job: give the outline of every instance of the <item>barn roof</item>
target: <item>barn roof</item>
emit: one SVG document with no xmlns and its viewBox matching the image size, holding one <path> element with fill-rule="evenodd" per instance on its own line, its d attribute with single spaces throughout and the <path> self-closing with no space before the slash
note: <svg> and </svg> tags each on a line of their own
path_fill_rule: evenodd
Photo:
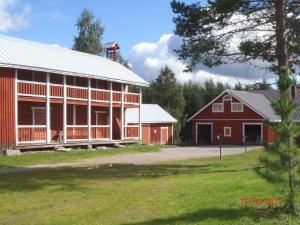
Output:
<svg viewBox="0 0 300 225">
<path fill-rule="evenodd" d="M 178 121 L 177 120 L 157 104 L 142 104 L 141 107 L 141 119 L 142 123 L 175 123 Z M 130 108 L 126 110 L 126 122 L 129 123 L 138 123 L 139 121 L 139 109 L 137 108 Z"/>
<path fill-rule="evenodd" d="M 227 90 L 228 93 L 232 94 L 232 96 L 247 104 L 249 107 L 261 114 L 267 119 L 271 120 L 276 121 L 280 120 L 280 117 L 276 114 L 271 105 L 272 103 L 262 94 L 249 92 L 245 91 Z"/>
<path fill-rule="evenodd" d="M 280 96 L 280 92 L 279 90 L 275 90 L 271 89 L 273 90 L 254 90 L 250 92 L 252 92 L 264 95 L 268 100 L 272 103 L 278 100 Z M 297 106 L 295 111 L 293 115 L 293 120 L 296 121 L 300 121 L 300 90 L 297 88 L 296 94 L 294 100 Z"/>
<path fill-rule="evenodd" d="M 39 43 L 16 38 L 0 35 L 0 67 L 18 68 L 39 71 L 86 77 L 96 78 L 101 79 L 142 86 L 147 86 L 149 83 L 135 73 L 118 63 L 104 57 L 94 55 L 80 52 L 47 44 L 43 44 Z"/>
<path fill-rule="evenodd" d="M 280 116 L 276 114 L 272 107 L 272 103 L 273 103 L 279 99 L 280 95 L 280 91 L 278 90 L 259 90 L 243 91 L 231 90 L 227 89 L 200 110 L 195 114 L 187 120 L 189 121 L 195 117 L 197 115 L 203 110 L 211 104 L 218 98 L 225 93 L 228 93 L 242 102 L 247 105 L 265 118 L 272 121 L 280 121 Z M 293 120 L 299 122 L 300 120 L 300 90 L 298 89 L 297 89 L 295 98 L 294 99 L 295 104 L 296 102 L 297 107 L 295 111 L 293 116 Z"/>
</svg>

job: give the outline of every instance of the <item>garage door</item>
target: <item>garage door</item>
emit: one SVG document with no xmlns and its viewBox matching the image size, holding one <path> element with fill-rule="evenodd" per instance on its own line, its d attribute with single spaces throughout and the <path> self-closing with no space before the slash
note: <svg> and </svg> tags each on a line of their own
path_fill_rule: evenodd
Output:
<svg viewBox="0 0 300 225">
<path fill-rule="evenodd" d="M 262 125 L 260 124 L 244 124 L 244 135 L 248 144 L 261 144 L 262 142 Z"/>
<path fill-rule="evenodd" d="M 207 144 L 211 144 L 212 140 L 212 124 L 197 124 L 197 140 L 197 144 L 203 145 Z"/>
</svg>

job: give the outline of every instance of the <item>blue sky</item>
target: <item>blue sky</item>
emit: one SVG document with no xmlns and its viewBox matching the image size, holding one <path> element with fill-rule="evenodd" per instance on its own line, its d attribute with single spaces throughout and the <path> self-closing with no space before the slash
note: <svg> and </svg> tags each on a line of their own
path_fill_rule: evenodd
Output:
<svg viewBox="0 0 300 225">
<path fill-rule="evenodd" d="M 212 79 L 216 81 L 226 82 L 232 85 L 237 82 L 247 83 L 252 82 L 256 82 L 263 77 L 268 78 L 273 77 L 267 71 L 263 71 L 253 67 L 249 64 L 229 64 L 211 68 L 199 65 L 196 70 L 190 73 L 182 73 L 186 66 L 186 62 L 179 59 L 173 50 L 179 48 L 181 44 L 181 39 L 173 34 L 175 26 L 172 21 L 173 15 L 170 5 L 170 0 L 76 0 L 0 0 L 0 33 L 34 41 L 51 44 L 56 44 L 62 47 L 72 48 L 73 42 L 73 36 L 77 34 L 75 23 L 83 8 L 91 9 L 96 17 L 100 18 L 105 28 L 103 42 L 118 41 L 121 46 L 121 53 L 128 61 L 131 66 L 132 70 L 147 80 L 150 81 L 156 78 L 161 68 L 167 65 L 173 70 L 178 80 L 184 82 L 190 80 L 194 80 L 198 82 L 203 82 L 208 79 Z M 188 4 L 198 0 L 185 0 Z M 260 66 L 263 66 L 263 62 L 254 62 Z"/>
<path fill-rule="evenodd" d="M 140 42 L 153 42 L 158 40 L 163 33 L 172 33 L 174 29 L 174 25 L 172 21 L 173 14 L 171 10 L 169 0 L 129 0 L 125 1 L 119 0 L 111 0 L 107 1 L 91 0 L 78 1 L 64 0 L 25 0 L 19 1 L 18 8 L 25 4 L 29 5 L 31 9 L 31 24 L 26 28 L 8 32 L 7 34 L 18 37 L 51 44 L 55 43 L 68 48 L 72 47 L 73 37 L 76 33 L 75 22 L 83 8 L 87 8 L 92 10 L 96 17 L 100 18 L 105 27 L 105 31 L 103 39 L 104 42 L 117 40 L 120 44 L 123 55 L 127 56 L 132 46 Z"/>
</svg>

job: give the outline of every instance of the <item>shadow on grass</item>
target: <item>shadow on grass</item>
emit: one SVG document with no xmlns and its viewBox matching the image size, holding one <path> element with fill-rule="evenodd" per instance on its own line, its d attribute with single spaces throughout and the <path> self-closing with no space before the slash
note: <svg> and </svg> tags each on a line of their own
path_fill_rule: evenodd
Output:
<svg viewBox="0 0 300 225">
<path fill-rule="evenodd" d="M 210 219 L 214 220 L 217 225 L 219 220 L 219 222 L 228 221 L 229 224 L 235 224 L 238 220 L 245 219 L 250 219 L 254 221 L 258 219 L 260 214 L 260 210 L 252 208 L 235 208 L 227 209 L 209 208 L 207 209 L 201 209 L 197 211 L 176 216 L 167 218 L 155 219 L 144 221 L 139 222 L 127 223 L 121 225 L 155 225 L 178 224 L 201 223 L 205 224 L 205 221 Z"/>
<path fill-rule="evenodd" d="M 62 190 L 87 190 L 85 184 L 85 180 L 94 180 L 101 181 L 117 179 L 152 179 L 169 176 L 174 176 L 187 174 L 231 173 L 254 170 L 252 168 L 226 169 L 220 169 L 220 164 L 216 163 L 210 163 L 212 164 L 200 165 L 184 165 L 170 164 L 148 165 L 117 164 L 113 164 L 112 167 L 105 168 L 89 167 L 83 167 L 71 168 L 73 167 L 48 168 L 42 169 L 38 168 L 26 170 L 26 168 L 12 168 L 11 170 L 19 169 L 20 171 L 11 172 L 0 174 L 0 193 L 15 191 L 33 191 L 49 186 L 54 186 L 59 188 Z M 8 172 L 11 169 L 7 169 Z"/>
</svg>

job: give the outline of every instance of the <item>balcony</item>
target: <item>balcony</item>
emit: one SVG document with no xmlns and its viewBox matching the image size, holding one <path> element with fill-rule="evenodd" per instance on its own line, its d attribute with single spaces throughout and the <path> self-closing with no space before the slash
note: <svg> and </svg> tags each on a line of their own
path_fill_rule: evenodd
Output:
<svg viewBox="0 0 300 225">
<path fill-rule="evenodd" d="M 42 98 L 46 98 L 47 88 L 46 83 L 40 82 L 28 81 L 18 80 L 17 89 L 18 96 L 38 97 Z M 67 95 L 66 98 L 72 100 L 77 100 L 88 101 L 89 91 L 88 87 L 71 86 L 67 85 L 66 90 Z M 110 103 L 110 90 L 91 88 L 91 102 L 97 102 Z M 63 99 L 64 97 L 64 86 L 60 84 L 53 84 L 51 83 L 49 88 L 50 90 L 50 98 L 54 98 Z M 139 94 L 137 93 L 124 92 L 124 104 L 138 105 L 140 100 L 139 98 Z M 121 104 L 122 100 L 122 92 L 118 91 L 112 91 L 112 102 Z"/>
</svg>

